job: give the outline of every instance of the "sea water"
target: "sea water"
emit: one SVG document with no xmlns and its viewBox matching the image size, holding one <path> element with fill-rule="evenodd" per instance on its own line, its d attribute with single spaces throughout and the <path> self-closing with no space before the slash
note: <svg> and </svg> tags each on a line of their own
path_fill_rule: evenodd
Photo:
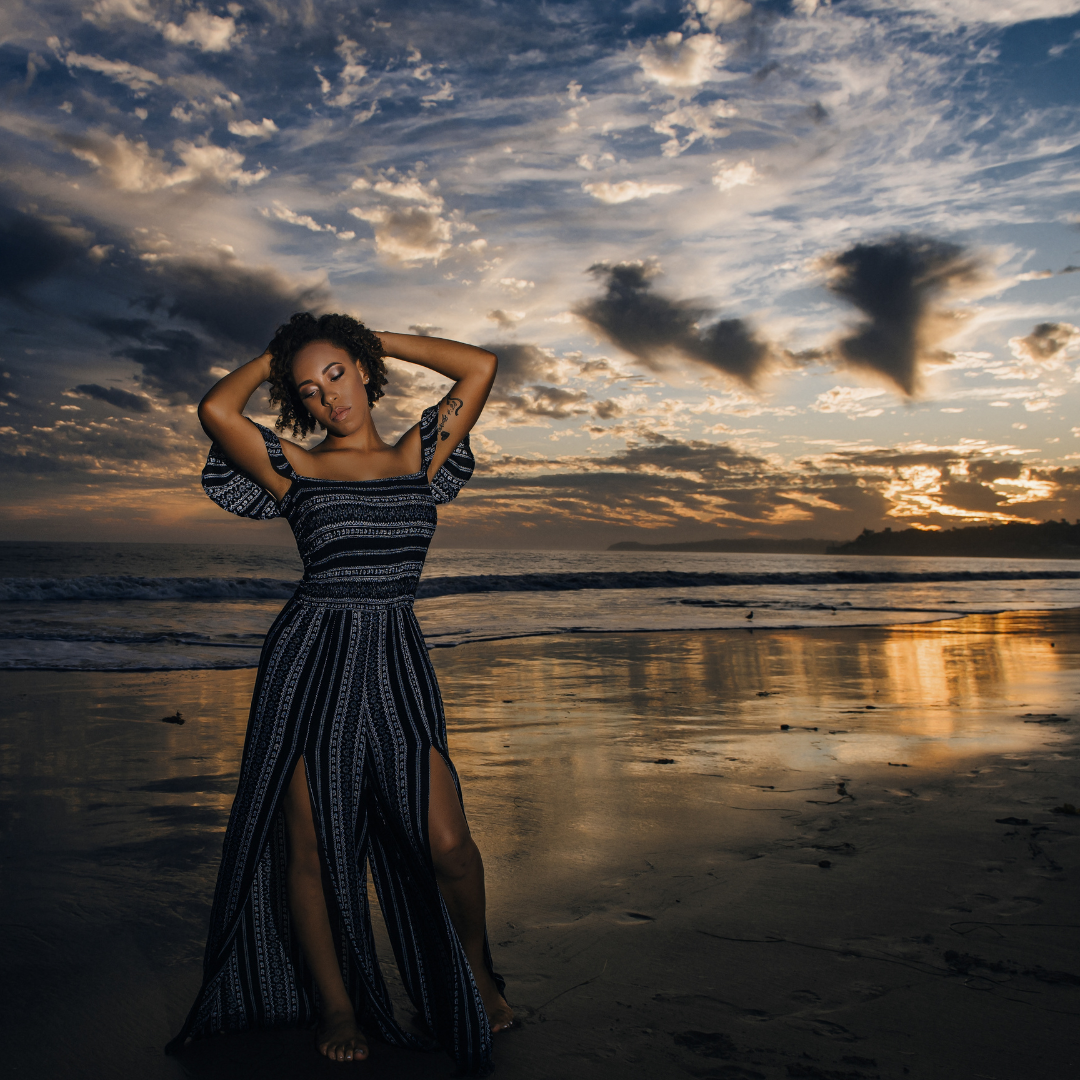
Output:
<svg viewBox="0 0 1080 1080">
<path fill-rule="evenodd" d="M 866 626 L 929 621 L 982 612 L 1080 607 L 1080 563 L 1064 560 L 972 559 L 710 553 L 435 550 L 430 553 L 415 608 L 430 648 L 522 636 L 582 632 Z M 264 634 L 298 582 L 303 570 L 295 548 L 267 546 L 0 542 L 0 669 L 133 671 L 256 667 Z"/>
</svg>

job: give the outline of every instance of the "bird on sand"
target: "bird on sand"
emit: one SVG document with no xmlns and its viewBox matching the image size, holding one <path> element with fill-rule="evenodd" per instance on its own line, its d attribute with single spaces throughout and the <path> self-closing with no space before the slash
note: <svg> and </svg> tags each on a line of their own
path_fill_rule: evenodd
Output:
<svg viewBox="0 0 1080 1080">
<path fill-rule="evenodd" d="M 752 620 L 754 617 L 754 613 L 755 612 L 751 611 L 744 617 L 748 620 Z"/>
</svg>

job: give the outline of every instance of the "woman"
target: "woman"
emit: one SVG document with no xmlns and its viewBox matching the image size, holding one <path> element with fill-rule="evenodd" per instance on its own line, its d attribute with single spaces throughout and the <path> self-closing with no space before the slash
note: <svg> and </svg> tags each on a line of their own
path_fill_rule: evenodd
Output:
<svg viewBox="0 0 1080 1080">
<path fill-rule="evenodd" d="M 224 843 L 199 996 L 170 1053 L 188 1037 L 258 1027 L 306 1024 L 318 1017 L 316 1047 L 332 1061 L 362 1060 L 369 1052 L 359 1023 L 370 1020 L 391 1044 L 445 1048 L 466 1072 L 484 1071 L 490 1064 L 491 1034 L 514 1023 L 486 942 L 483 864 L 464 817 L 456 774 L 448 756 L 442 700 L 411 605 L 436 521 L 435 503 L 451 501 L 473 472 L 468 433 L 481 413 L 496 373 L 497 357 L 476 347 L 441 339 L 372 332 L 349 316 L 299 314 L 279 329 L 266 353 L 221 379 L 200 403 L 199 418 L 214 442 L 202 480 L 207 494 L 230 512 L 261 519 L 284 516 L 293 529 L 305 567 L 304 579 L 267 634 L 257 677 L 237 793 Z M 422 366 L 455 380 L 450 392 L 393 445 L 380 438 L 369 410 L 384 393 L 384 354 Z M 432 1038 L 419 1037 L 398 1027 L 376 957 L 367 901 L 366 864 L 370 869 L 405 986 Z M 243 417 L 251 394 L 267 380 L 280 428 L 302 437 L 321 425 L 327 436 L 310 451 Z"/>
</svg>

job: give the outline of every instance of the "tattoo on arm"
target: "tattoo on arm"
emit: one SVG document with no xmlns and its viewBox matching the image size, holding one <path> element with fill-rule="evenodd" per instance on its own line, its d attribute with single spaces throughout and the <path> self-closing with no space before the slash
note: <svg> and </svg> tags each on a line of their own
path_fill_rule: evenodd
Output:
<svg viewBox="0 0 1080 1080">
<path fill-rule="evenodd" d="M 446 440 L 449 436 L 449 432 L 444 430 L 451 417 L 458 415 L 464 404 L 462 400 L 456 397 L 449 396 L 443 400 L 442 406 L 446 411 L 442 411 L 437 429 L 439 434 L 440 440 Z"/>
</svg>

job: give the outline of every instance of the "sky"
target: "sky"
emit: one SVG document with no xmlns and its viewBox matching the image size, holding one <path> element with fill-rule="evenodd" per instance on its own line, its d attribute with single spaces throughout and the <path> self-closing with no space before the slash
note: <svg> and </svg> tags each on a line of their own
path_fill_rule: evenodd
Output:
<svg viewBox="0 0 1080 1080">
<path fill-rule="evenodd" d="M 0 12 L 0 539 L 286 543 L 287 525 L 239 521 L 213 506 L 198 487 L 206 445 L 194 406 L 216 378 L 259 353 L 293 311 L 348 311 L 374 329 L 433 334 L 485 345 L 501 357 L 495 390 L 473 436 L 478 472 L 457 503 L 441 511 L 440 543 L 453 547 L 599 549 L 618 541 L 665 542 L 753 536 L 849 539 L 861 531 L 1080 518 L 1080 208 L 1076 201 L 1080 135 L 1080 0 L 511 0 L 399 0 L 393 4 L 258 0 L 223 5 L 149 0 L 7 0 Z M 440 377 L 396 361 L 375 422 L 394 439 L 446 390 Z M 248 414 L 272 424 L 264 396 L 255 397 Z"/>
</svg>

